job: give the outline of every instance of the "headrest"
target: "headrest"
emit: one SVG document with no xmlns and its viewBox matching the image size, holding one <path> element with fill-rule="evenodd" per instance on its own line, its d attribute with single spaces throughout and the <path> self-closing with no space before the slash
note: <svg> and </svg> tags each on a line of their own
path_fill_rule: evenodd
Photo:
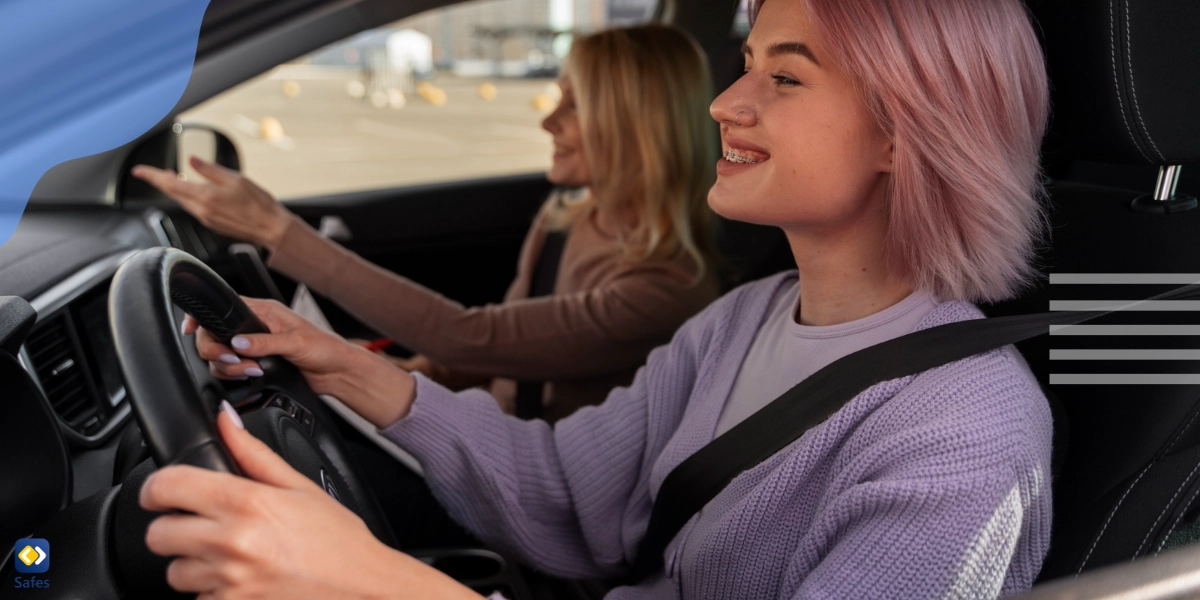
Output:
<svg viewBox="0 0 1200 600">
<path fill-rule="evenodd" d="M 1154 165 L 1183 164 L 1200 160 L 1200 0 L 1031 0 L 1031 6 L 1043 29 L 1054 94 L 1055 129 L 1064 137 L 1069 150 L 1076 158 L 1117 164 Z"/>
</svg>

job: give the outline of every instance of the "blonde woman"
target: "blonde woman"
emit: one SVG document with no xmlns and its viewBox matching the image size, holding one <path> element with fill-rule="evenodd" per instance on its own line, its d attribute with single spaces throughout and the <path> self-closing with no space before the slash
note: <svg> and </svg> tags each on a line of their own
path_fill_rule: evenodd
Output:
<svg viewBox="0 0 1200 600">
<path fill-rule="evenodd" d="M 537 216 L 521 251 L 517 275 L 502 304 L 468 308 L 372 264 L 321 236 L 254 183 L 237 173 L 192 158 L 193 165 L 209 182 L 180 182 L 172 172 L 139 165 L 132 173 L 156 186 L 214 231 L 263 246 L 270 251 L 270 266 L 325 295 L 363 321 L 420 355 L 405 365 L 445 383 L 490 382 L 490 391 L 508 412 L 514 411 L 518 380 L 548 381 L 540 392 L 544 419 L 555 421 L 583 405 L 599 403 L 613 387 L 629 383 L 651 349 L 668 341 L 675 330 L 719 295 L 710 248 L 710 213 L 704 201 L 712 181 L 717 142 L 706 108 L 712 94 L 706 62 L 696 44 L 683 31 L 654 25 L 601 32 L 576 40 L 560 80 L 562 103 L 541 124 L 553 136 L 554 152 L 548 179 L 559 186 L 583 188 L 583 198 L 575 203 L 552 197 Z M 562 257 L 551 296 L 529 298 L 538 259 L 546 244 L 561 244 Z M 236 365 L 241 360 L 230 354 L 222 359 Z"/>
</svg>

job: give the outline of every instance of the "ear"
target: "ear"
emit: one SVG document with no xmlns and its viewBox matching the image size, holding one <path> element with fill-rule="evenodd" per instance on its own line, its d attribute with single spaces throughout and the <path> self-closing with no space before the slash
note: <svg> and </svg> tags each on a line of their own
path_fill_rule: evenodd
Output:
<svg viewBox="0 0 1200 600">
<path fill-rule="evenodd" d="M 893 140 L 889 138 L 885 138 L 884 144 L 885 144 L 881 158 L 880 172 L 892 174 L 894 170 L 894 165 L 895 145 Z"/>
</svg>

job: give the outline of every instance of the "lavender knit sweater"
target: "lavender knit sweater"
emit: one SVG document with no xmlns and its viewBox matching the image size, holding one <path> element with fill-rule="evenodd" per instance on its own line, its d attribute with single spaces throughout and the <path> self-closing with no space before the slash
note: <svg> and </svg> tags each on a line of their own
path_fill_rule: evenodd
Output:
<svg viewBox="0 0 1200 600">
<path fill-rule="evenodd" d="M 612 590 L 608 599 L 825 598 L 984 598 L 1026 590 L 1037 575 L 1049 542 L 1051 511 L 1049 474 L 1051 419 L 1047 403 L 1022 358 L 1011 346 L 918 374 L 873 386 L 783 451 L 735 479 L 667 548 L 665 572 L 639 585 Z M 433 491 L 454 518 L 489 543 L 515 554 L 532 566 L 559 576 L 584 578 L 620 575 L 632 562 L 659 487 L 670 470 L 712 439 L 719 415 L 771 297 L 788 276 L 782 275 L 740 287 L 685 324 L 669 345 L 655 350 L 630 387 L 615 390 L 601 406 L 584 408 L 555 427 L 505 416 L 483 391 L 452 393 L 421 377 L 411 414 L 381 432 L 421 460 Z M 973 305 L 952 301 L 939 305 L 918 328 L 982 317 Z"/>
</svg>

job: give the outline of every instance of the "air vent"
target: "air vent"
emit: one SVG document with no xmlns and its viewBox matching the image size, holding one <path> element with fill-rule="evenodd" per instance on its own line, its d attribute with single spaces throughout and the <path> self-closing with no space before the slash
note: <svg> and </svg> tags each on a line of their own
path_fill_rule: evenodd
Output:
<svg viewBox="0 0 1200 600">
<path fill-rule="evenodd" d="M 43 389 L 55 412 L 76 431 L 86 435 L 93 433 L 99 429 L 101 421 L 96 402 L 84 371 L 83 358 L 72 337 L 65 317 L 55 317 L 37 328 L 26 341 L 26 350 Z"/>
</svg>

